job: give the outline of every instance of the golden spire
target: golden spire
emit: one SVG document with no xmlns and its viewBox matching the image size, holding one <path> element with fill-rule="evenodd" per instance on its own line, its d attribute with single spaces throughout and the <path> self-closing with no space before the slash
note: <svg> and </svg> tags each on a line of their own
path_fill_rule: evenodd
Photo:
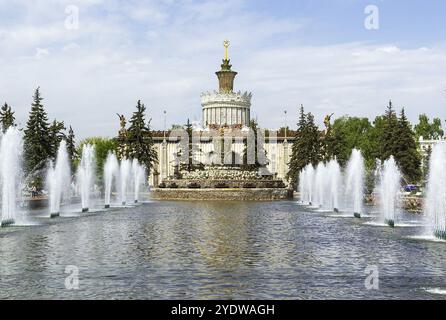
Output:
<svg viewBox="0 0 446 320">
<path fill-rule="evenodd" d="M 223 45 L 225 48 L 225 53 L 224 60 L 228 60 L 229 58 L 228 53 L 228 49 L 230 45 L 230 41 L 229 40 L 225 40 L 223 43 Z"/>
</svg>

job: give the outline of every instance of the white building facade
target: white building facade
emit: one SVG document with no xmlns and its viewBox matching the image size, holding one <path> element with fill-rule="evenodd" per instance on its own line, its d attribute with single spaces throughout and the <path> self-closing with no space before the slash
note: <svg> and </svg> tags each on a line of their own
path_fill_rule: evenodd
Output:
<svg viewBox="0 0 446 320">
<path fill-rule="evenodd" d="M 194 127 L 194 135 L 201 137 L 193 140 L 191 153 L 195 162 L 207 165 L 214 163 L 213 158 L 219 153 L 214 141 L 209 138 L 210 132 L 240 132 L 248 133 L 251 120 L 251 102 L 252 94 L 248 92 L 233 92 L 234 80 L 238 72 L 233 72 L 227 54 L 227 45 L 226 52 L 220 71 L 216 72 L 219 82 L 219 91 L 201 93 L 202 118 L 202 125 Z M 184 142 L 188 138 L 169 131 L 161 137 L 154 137 L 155 148 L 158 154 L 159 163 L 150 177 L 150 184 L 154 186 L 158 185 L 165 179 L 174 175 L 177 169 L 179 155 L 184 147 Z M 266 138 L 262 139 L 262 144 L 265 151 L 267 160 L 266 170 L 268 174 L 280 179 L 285 179 L 288 172 L 288 163 L 290 162 L 292 138 L 287 137 L 286 133 L 281 137 L 273 134 L 274 130 L 268 130 L 272 133 Z M 225 147 L 225 152 L 230 151 L 232 158 L 241 161 L 246 147 L 246 140 L 235 137 Z"/>
</svg>

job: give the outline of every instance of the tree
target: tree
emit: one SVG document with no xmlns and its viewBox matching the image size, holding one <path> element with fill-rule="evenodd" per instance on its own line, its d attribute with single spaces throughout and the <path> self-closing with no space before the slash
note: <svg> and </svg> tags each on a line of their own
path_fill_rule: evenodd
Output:
<svg viewBox="0 0 446 320">
<path fill-rule="evenodd" d="M 368 132 L 366 139 L 368 142 L 368 151 L 364 152 L 366 160 L 366 164 L 369 169 L 374 169 L 376 166 L 376 159 L 382 160 L 382 153 L 381 155 L 382 148 L 381 146 L 385 129 L 386 120 L 384 115 L 380 115 L 382 116 L 377 116 L 373 122 L 372 126 Z"/>
<path fill-rule="evenodd" d="M 414 127 L 415 135 L 417 140 L 421 137 L 427 140 L 438 140 L 444 136 L 444 132 L 442 126 L 441 119 L 437 118 L 434 118 L 432 124 L 426 114 L 420 114 L 419 117 L 419 123 Z"/>
<path fill-rule="evenodd" d="M 4 134 L 11 126 L 15 126 L 15 118 L 14 113 L 11 108 L 6 102 L 1 108 L 0 115 L 0 117 L 1 129 Z"/>
<path fill-rule="evenodd" d="M 50 157 L 54 160 L 56 159 L 59 146 L 61 141 L 67 137 L 63 131 L 66 129 L 63 121 L 61 122 L 54 120 L 50 126 L 49 129 L 49 133 L 50 153 Z"/>
<path fill-rule="evenodd" d="M 76 162 L 78 157 L 78 153 L 76 149 L 75 138 L 74 132 L 71 126 L 69 128 L 68 135 L 66 138 L 67 151 L 70 162 L 71 172 L 74 173 L 76 168 L 75 165 Z"/>
<path fill-rule="evenodd" d="M 399 128 L 398 118 L 393 108 L 392 101 L 390 101 L 384 116 L 383 130 L 380 136 L 380 151 L 381 157 L 379 158 L 383 161 L 389 158 L 391 155 L 395 155 L 398 149 L 397 137 Z"/>
<path fill-rule="evenodd" d="M 151 119 L 146 124 L 145 117 L 146 108 L 138 99 L 136 110 L 133 114 L 127 134 L 129 149 L 129 157 L 137 160 L 146 167 L 149 173 L 158 161 L 158 156 L 154 146 L 150 125 Z"/>
<path fill-rule="evenodd" d="M 83 146 L 87 144 L 95 146 L 96 172 L 96 176 L 100 185 L 102 185 L 103 179 L 104 164 L 110 151 L 116 154 L 117 148 L 117 142 L 115 139 L 111 139 L 99 137 L 90 137 L 82 140 L 79 146 L 76 151 L 76 154 L 81 154 L 82 152 Z"/>
<path fill-rule="evenodd" d="M 321 141 L 320 137 L 321 135 L 318 128 L 315 124 L 313 115 L 310 113 L 306 114 L 303 106 L 301 106 L 297 129 L 294 141 L 292 147 L 292 152 L 289 164 L 289 171 L 287 175 L 287 179 L 293 182 L 296 180 L 301 170 L 310 163 L 316 165 L 321 159 Z"/>
<path fill-rule="evenodd" d="M 336 157 L 341 166 L 345 165 L 349 159 L 351 153 L 354 148 L 361 150 L 366 162 L 368 162 L 370 155 L 370 133 L 373 127 L 369 120 L 366 118 L 351 117 L 345 116 L 335 120 L 332 128 L 333 134 L 333 140 L 329 142 L 333 145 L 329 148 L 333 148 L 332 156 Z M 373 158 L 372 162 L 374 162 Z"/>
<path fill-rule="evenodd" d="M 261 136 L 259 137 L 262 133 L 260 128 L 256 120 L 250 120 L 249 127 L 253 134 L 254 146 L 252 149 L 248 146 L 248 138 L 245 139 L 244 143 L 244 147 L 242 159 L 243 164 L 241 165 L 242 170 L 253 171 L 259 170 L 261 168 L 266 168 L 268 160 L 267 159 L 267 154 L 262 139 L 265 137 Z M 254 163 L 248 163 L 248 152 L 254 152 Z M 231 153 L 231 156 L 235 157 L 235 154 Z M 258 158 L 260 154 L 263 159 Z M 235 159 L 232 160 L 235 162 Z"/>
<path fill-rule="evenodd" d="M 172 127 L 172 130 L 181 129 L 179 128 L 183 129 L 187 132 L 188 138 L 188 158 L 187 162 L 178 163 L 180 165 L 176 167 L 181 171 L 185 171 L 189 172 L 197 170 L 203 170 L 205 166 L 201 163 L 197 164 L 194 164 L 193 157 L 194 159 L 193 138 L 193 126 L 188 118 L 186 125 L 183 127 L 178 127 L 176 128 Z M 182 152 L 183 154 L 184 150 L 180 150 L 177 155 L 179 159 L 182 157 Z"/>
<path fill-rule="evenodd" d="M 45 166 L 51 154 L 51 148 L 49 138 L 49 127 L 47 115 L 42 104 L 43 97 L 42 99 L 40 92 L 40 88 L 37 88 L 34 93 L 32 106 L 24 133 L 24 168 L 27 175 L 31 173 L 37 173 L 35 184 L 39 189 L 42 185 L 43 178 L 42 173 L 39 173 Z"/>
<path fill-rule="evenodd" d="M 422 175 L 421 168 L 421 156 L 418 150 L 414 132 L 405 114 L 405 111 L 403 107 L 399 117 L 395 140 L 395 149 L 393 153 L 395 159 L 398 164 L 403 175 L 408 183 L 415 183 L 420 181 Z"/>
</svg>

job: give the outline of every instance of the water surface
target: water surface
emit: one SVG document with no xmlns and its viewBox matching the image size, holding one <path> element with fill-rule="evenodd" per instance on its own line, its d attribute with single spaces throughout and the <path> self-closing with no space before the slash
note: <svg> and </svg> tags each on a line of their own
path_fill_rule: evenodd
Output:
<svg viewBox="0 0 446 320">
<path fill-rule="evenodd" d="M 446 243 L 409 238 L 421 234 L 424 230 L 418 226 L 393 229 L 372 224 L 363 224 L 373 219 L 338 218 L 329 213 L 312 210 L 290 201 L 258 203 L 230 202 L 152 202 L 129 208 L 116 208 L 106 212 L 96 212 L 88 215 L 74 214 L 52 220 L 40 217 L 35 212 L 31 221 L 38 226 L 6 228 L 0 230 L 0 298 L 8 299 L 36 298 L 41 299 L 329 299 L 443 299 L 446 286 L 444 267 L 446 259 Z M 79 290 L 66 290 L 65 285 L 65 268 L 72 265 L 79 268 Z M 379 290 L 366 290 L 366 267 L 375 265 L 379 271 Z M 417 216 L 406 214 L 405 220 L 418 220 Z"/>
</svg>

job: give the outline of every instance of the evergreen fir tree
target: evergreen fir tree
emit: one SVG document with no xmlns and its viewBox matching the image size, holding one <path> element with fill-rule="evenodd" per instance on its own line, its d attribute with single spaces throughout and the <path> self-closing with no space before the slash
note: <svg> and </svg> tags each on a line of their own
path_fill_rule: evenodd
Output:
<svg viewBox="0 0 446 320">
<path fill-rule="evenodd" d="M 34 172 L 38 175 L 36 178 L 35 184 L 38 188 L 42 186 L 43 177 L 37 173 L 46 165 L 46 160 L 51 156 L 51 147 L 49 137 L 49 127 L 47 115 L 42 104 L 43 97 L 42 99 L 40 92 L 40 88 L 37 88 L 34 93 L 32 106 L 24 133 L 24 155 L 25 173 L 28 174 Z"/>
<path fill-rule="evenodd" d="M 188 161 L 179 164 L 179 170 L 184 171 L 184 170 L 189 172 L 197 170 L 202 170 L 204 169 L 204 165 L 200 163 L 201 164 L 194 164 L 193 158 L 194 154 L 193 143 L 193 127 L 189 119 L 188 119 L 186 124 L 184 127 L 187 133 L 188 137 L 188 151 L 189 149 Z M 178 153 L 178 154 L 179 159 L 182 155 L 182 151 Z"/>
<path fill-rule="evenodd" d="M 341 165 L 343 165 L 346 163 L 346 159 L 343 159 L 342 154 L 343 156 L 343 149 L 346 144 L 344 134 L 341 130 L 337 130 L 333 127 L 329 127 L 326 132 L 321 142 L 322 146 L 321 145 L 322 161 L 327 162 L 336 158 Z"/>
<path fill-rule="evenodd" d="M 145 116 L 146 107 L 138 99 L 137 105 L 137 109 L 134 113 L 130 121 L 130 126 L 128 130 L 129 157 L 136 159 L 142 164 L 146 166 L 147 170 L 150 171 L 158 161 L 158 157 L 154 146 L 150 124 L 151 120 L 150 119 L 146 125 Z"/>
<path fill-rule="evenodd" d="M 67 151 L 69 158 L 70 162 L 71 172 L 74 173 L 75 171 L 75 165 L 77 157 L 78 156 L 76 146 L 75 139 L 75 135 L 73 130 L 71 126 L 69 128 L 68 135 L 66 138 Z"/>
<path fill-rule="evenodd" d="M 381 159 L 383 161 L 389 158 L 390 156 L 395 154 L 398 148 L 397 140 L 398 130 L 399 125 L 397 116 L 395 111 L 393 108 L 392 101 L 389 101 L 389 104 L 385 113 L 384 118 L 384 124 L 380 139 Z"/>
<path fill-rule="evenodd" d="M 318 127 L 315 123 L 313 114 L 308 112 L 307 117 L 307 127 L 304 133 L 306 138 L 307 143 L 309 146 L 309 163 L 316 165 L 322 160 L 321 135 Z"/>
<path fill-rule="evenodd" d="M 54 160 L 56 159 L 59 146 L 61 141 L 65 138 L 66 138 L 65 134 L 63 131 L 66 129 L 63 121 L 61 122 L 54 120 L 50 126 L 49 129 L 49 133 L 50 153 L 50 157 Z"/>
<path fill-rule="evenodd" d="M 404 108 L 403 107 L 398 120 L 398 125 L 396 133 L 394 157 L 398 164 L 403 175 L 408 183 L 418 183 L 422 175 L 421 168 L 421 156 L 418 150 L 414 132 L 413 131 L 411 125 L 406 117 Z"/>
<path fill-rule="evenodd" d="M 316 165 L 321 159 L 321 139 L 319 130 L 314 121 L 314 116 L 310 113 L 306 114 L 303 106 L 301 106 L 296 135 L 292 147 L 291 159 L 289 163 L 289 171 L 287 175 L 288 180 L 295 182 L 301 170 L 310 163 Z"/>
<path fill-rule="evenodd" d="M 0 117 L 1 129 L 4 134 L 11 126 L 15 126 L 15 120 L 14 113 L 11 108 L 6 102 L 1 108 L 0 115 Z"/>
<path fill-rule="evenodd" d="M 244 144 L 244 148 L 242 158 L 242 170 L 253 171 L 259 170 L 260 168 L 264 168 L 268 163 L 267 154 L 263 144 L 259 144 L 258 140 L 262 140 L 264 138 L 258 138 L 261 133 L 258 124 L 256 120 L 250 120 L 249 127 L 252 131 L 254 135 L 254 148 L 252 149 L 254 153 L 254 163 L 248 163 L 248 139 L 245 139 Z M 261 158 L 259 158 L 259 154 Z"/>
<path fill-rule="evenodd" d="M 187 163 L 182 163 L 184 164 L 180 165 L 181 170 L 185 170 L 189 172 L 191 172 L 193 169 L 193 161 L 192 142 L 192 138 L 193 130 L 192 123 L 191 125 L 189 118 L 185 126 L 185 129 L 187 133 L 188 137 L 188 159 Z"/>
</svg>

